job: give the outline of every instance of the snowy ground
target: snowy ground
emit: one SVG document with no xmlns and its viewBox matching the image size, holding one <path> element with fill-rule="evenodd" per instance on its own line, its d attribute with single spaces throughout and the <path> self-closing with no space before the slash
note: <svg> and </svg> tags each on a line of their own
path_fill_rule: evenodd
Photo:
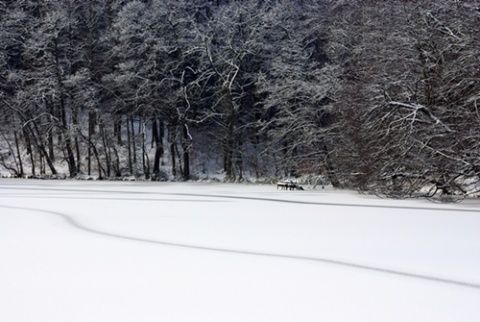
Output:
<svg viewBox="0 0 480 322">
<path fill-rule="evenodd" d="M 274 186 L 202 184 L 48 181 L 8 180 L 0 180 L 0 321 L 17 322 L 88 322 L 205 321 L 209 322 L 360 321 L 480 321 L 480 203 L 474 200 L 452 205 L 442 205 L 421 201 L 394 201 L 336 191 L 279 191 Z"/>
</svg>

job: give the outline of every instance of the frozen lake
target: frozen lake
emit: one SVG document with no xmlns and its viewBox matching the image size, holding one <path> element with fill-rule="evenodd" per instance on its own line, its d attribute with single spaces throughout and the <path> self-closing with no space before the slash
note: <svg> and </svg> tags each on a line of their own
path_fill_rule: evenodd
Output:
<svg viewBox="0 0 480 322">
<path fill-rule="evenodd" d="M 480 200 L 468 200 L 459 204 L 435 204 L 422 200 L 385 200 L 349 192 L 327 190 L 283 191 L 272 185 L 247 185 L 192 183 L 162 183 L 0 180 L 0 320 L 12 322 L 91 322 L 204 321 L 208 322 L 329 321 L 480 321 Z"/>
</svg>

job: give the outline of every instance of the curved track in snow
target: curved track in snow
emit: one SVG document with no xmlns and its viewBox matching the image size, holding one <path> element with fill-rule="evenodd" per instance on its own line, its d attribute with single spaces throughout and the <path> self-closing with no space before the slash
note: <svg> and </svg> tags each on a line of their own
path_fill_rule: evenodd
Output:
<svg viewBox="0 0 480 322">
<path fill-rule="evenodd" d="M 18 210 L 41 213 L 55 216 L 62 219 L 71 226 L 86 232 L 104 236 L 126 240 L 160 245 L 164 246 L 184 248 L 207 251 L 276 258 L 298 260 L 311 261 L 371 271 L 386 274 L 391 274 L 408 278 L 412 278 L 472 288 L 476 289 L 480 289 L 480 284 L 427 275 L 423 275 L 409 272 L 364 265 L 353 262 L 339 261 L 334 259 L 315 257 L 301 256 L 289 254 L 272 253 L 247 250 L 210 247 L 192 244 L 187 244 L 158 240 L 148 239 L 118 234 L 100 230 L 84 225 L 71 216 L 65 213 L 42 209 L 23 207 L 0 205 L 0 208 Z M 386 209 L 406 209 L 444 211 L 452 211 L 452 209 L 446 208 L 395 206 L 333 203 L 323 202 L 306 202 L 290 200 L 225 195 L 207 194 L 171 193 L 152 192 L 97 190 L 73 189 L 51 189 L 17 188 L 9 187 L 10 190 L 14 189 L 29 190 L 39 190 L 43 191 L 48 190 L 63 192 L 102 193 L 141 194 L 183 197 L 186 199 L 164 199 L 128 198 L 86 197 L 50 196 L 48 198 L 112 200 L 160 201 L 171 201 L 180 202 L 193 201 L 197 202 L 202 200 L 194 200 L 186 198 L 198 197 L 205 198 L 234 199 L 289 203 L 318 205 L 319 206 L 354 207 L 385 208 Z M 480 210 L 468 209 L 455 209 L 455 211 L 472 212 L 480 212 Z M 44 198 L 39 196 L 29 196 L 29 198 Z"/>
</svg>

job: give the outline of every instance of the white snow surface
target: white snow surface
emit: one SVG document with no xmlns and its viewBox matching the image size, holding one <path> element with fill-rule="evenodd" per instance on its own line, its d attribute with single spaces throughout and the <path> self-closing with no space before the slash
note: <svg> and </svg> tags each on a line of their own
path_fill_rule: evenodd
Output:
<svg viewBox="0 0 480 322">
<path fill-rule="evenodd" d="M 38 181 L 0 179 L 0 321 L 17 322 L 92 322 L 203 321 L 207 322 L 357 321 L 480 321 L 480 200 L 468 200 L 459 204 L 436 204 L 421 200 L 385 200 L 350 192 L 329 190 L 283 191 L 272 185 L 255 185 L 191 183 Z"/>
</svg>

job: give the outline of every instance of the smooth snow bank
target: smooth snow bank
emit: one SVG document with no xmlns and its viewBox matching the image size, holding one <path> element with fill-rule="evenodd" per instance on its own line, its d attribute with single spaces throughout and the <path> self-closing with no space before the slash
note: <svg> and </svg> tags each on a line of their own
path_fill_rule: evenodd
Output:
<svg viewBox="0 0 480 322">
<path fill-rule="evenodd" d="M 438 205 L 423 201 L 392 201 L 334 191 L 280 191 L 269 185 L 194 184 L 1 180 L 0 185 L 0 321 L 46 321 L 137 321 L 381 321 L 477 321 L 480 314 L 480 205 L 476 200 L 454 205 Z"/>
</svg>

